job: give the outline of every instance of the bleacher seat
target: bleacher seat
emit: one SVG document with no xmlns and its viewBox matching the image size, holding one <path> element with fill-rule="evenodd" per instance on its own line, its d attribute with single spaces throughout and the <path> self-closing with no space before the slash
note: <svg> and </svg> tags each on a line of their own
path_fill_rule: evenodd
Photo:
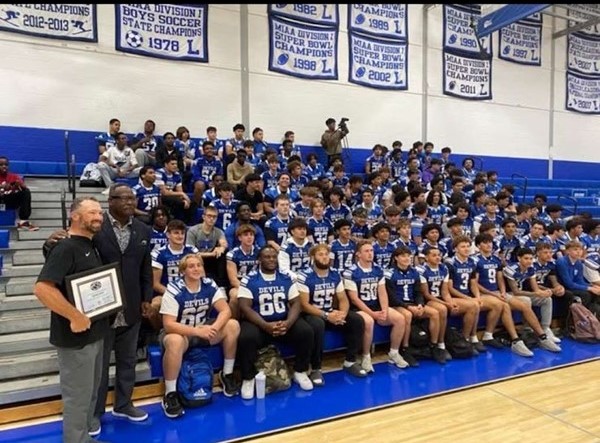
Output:
<svg viewBox="0 0 600 443">
<path fill-rule="evenodd" d="M 0 210 L 0 226 L 8 226 L 13 227 L 15 226 L 16 218 L 17 214 L 15 210 L 7 209 L 5 210 Z M 8 247 L 6 246 L 1 246 L 4 247 Z"/>
</svg>

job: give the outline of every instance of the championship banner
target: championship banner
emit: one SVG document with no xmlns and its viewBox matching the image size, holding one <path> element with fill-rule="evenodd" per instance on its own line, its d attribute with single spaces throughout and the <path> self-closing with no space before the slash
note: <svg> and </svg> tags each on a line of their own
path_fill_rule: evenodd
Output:
<svg viewBox="0 0 600 443">
<path fill-rule="evenodd" d="M 5 4 L 0 6 L 0 31 L 8 31 L 40 37 L 76 41 L 97 42 L 97 17 L 95 4 Z"/>
<path fill-rule="evenodd" d="M 470 7 L 455 4 L 451 5 L 445 4 L 443 8 L 443 15 L 444 19 L 443 28 L 443 36 L 444 50 L 469 56 L 474 56 L 491 58 L 492 54 L 491 40 L 491 36 L 481 37 L 481 48 L 474 29 L 480 16 L 480 6 L 475 6 Z"/>
<path fill-rule="evenodd" d="M 406 90 L 408 86 L 408 74 L 407 70 L 408 52 L 408 45 L 406 41 L 381 40 L 349 32 L 349 57 L 350 61 L 349 82 L 365 86 L 381 89 Z"/>
<path fill-rule="evenodd" d="M 338 30 L 334 28 L 325 28 L 292 22 L 273 16 L 269 16 L 269 70 L 301 78 L 334 80 L 338 79 L 337 55 L 338 37 Z"/>
<path fill-rule="evenodd" d="M 572 111 L 587 114 L 600 114 L 600 78 L 596 79 L 582 76 L 567 71 L 566 76 L 566 109 Z"/>
<path fill-rule="evenodd" d="M 359 32 L 378 37 L 385 37 L 395 39 L 407 40 L 408 36 L 407 11 L 407 4 L 350 4 L 348 18 L 348 32 Z"/>
<path fill-rule="evenodd" d="M 339 28 L 339 9 L 337 4 L 268 4 L 268 13 L 300 21 L 329 26 Z"/>
<path fill-rule="evenodd" d="M 491 60 L 485 60 L 474 58 L 465 57 L 444 52 L 444 62 L 443 66 L 444 78 L 444 94 L 470 100 L 487 100 L 492 98 L 491 85 L 492 76 L 491 65 Z"/>
<path fill-rule="evenodd" d="M 518 21 L 500 29 L 499 34 L 499 58 L 508 61 L 519 64 L 541 66 L 542 27 L 539 25 L 533 25 Z"/>
<path fill-rule="evenodd" d="M 600 37 L 587 36 L 577 33 L 571 33 L 566 37 L 568 38 L 567 51 L 568 56 L 567 61 L 567 66 L 570 71 L 574 71 L 581 74 L 596 75 L 600 74 Z"/>
<path fill-rule="evenodd" d="M 199 5 L 153 4 L 115 4 L 116 27 L 116 50 L 129 53 L 153 57 L 180 60 L 200 62 L 208 62 L 207 14 L 208 10 L 207 4 Z"/>
<path fill-rule="evenodd" d="M 537 12 L 527 17 L 520 20 L 518 21 L 528 24 L 537 24 L 539 25 L 543 24 L 543 18 L 541 12 Z"/>
<path fill-rule="evenodd" d="M 576 7 L 581 10 L 596 15 L 600 14 L 600 4 L 571 4 L 571 6 Z M 576 32 L 582 33 L 588 35 L 596 36 L 600 36 L 600 23 L 591 26 L 580 30 Z M 594 17 L 595 16 L 585 15 L 580 12 L 573 9 L 568 9 L 568 15 L 572 17 L 579 18 L 586 21 Z M 580 23 L 579 22 L 569 21 L 569 26 L 574 26 Z"/>
</svg>

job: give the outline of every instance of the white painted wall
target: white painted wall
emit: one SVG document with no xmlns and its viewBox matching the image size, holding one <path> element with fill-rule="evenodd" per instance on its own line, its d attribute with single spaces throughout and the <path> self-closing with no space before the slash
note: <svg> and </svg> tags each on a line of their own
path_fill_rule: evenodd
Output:
<svg viewBox="0 0 600 443">
<path fill-rule="evenodd" d="M 229 137 L 233 124 L 242 121 L 242 92 L 240 6 L 209 5 L 209 63 L 176 62 L 121 53 L 114 50 L 114 5 L 98 5 L 99 43 L 64 42 L 0 32 L 0 119 L 1 125 L 103 131 L 111 117 L 121 118 L 125 132 L 138 132 L 147 118 L 155 119 L 159 134 L 185 124 L 195 136 L 203 136 L 207 125 L 218 126 L 220 138 Z M 498 35 L 493 34 L 493 101 L 474 102 L 442 95 L 442 5 L 428 11 L 428 48 L 426 137 L 437 147 L 451 146 L 456 153 L 527 158 L 549 158 L 551 119 L 553 113 L 554 141 L 554 159 L 600 161 L 600 149 L 592 149 L 600 138 L 599 117 L 578 115 L 564 110 L 566 38 L 556 39 L 556 72 L 554 113 L 550 111 L 550 91 L 551 19 L 544 17 L 542 67 L 521 66 L 497 59 Z M 268 26 L 266 5 L 249 5 L 249 131 L 256 126 L 263 127 L 268 141 L 279 141 L 286 130 L 293 129 L 300 144 L 317 144 L 326 118 L 350 117 L 350 145 L 367 149 L 377 142 L 389 144 L 397 138 L 408 147 L 423 136 L 423 70 L 422 47 L 423 5 L 409 5 L 409 91 L 381 91 L 348 83 L 347 6 L 341 5 L 337 81 L 303 80 L 268 71 Z"/>
</svg>

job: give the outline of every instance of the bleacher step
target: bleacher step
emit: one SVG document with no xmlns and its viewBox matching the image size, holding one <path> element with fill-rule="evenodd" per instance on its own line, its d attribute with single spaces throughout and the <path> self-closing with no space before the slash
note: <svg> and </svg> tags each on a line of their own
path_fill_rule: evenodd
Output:
<svg viewBox="0 0 600 443">
<path fill-rule="evenodd" d="M 48 329 L 50 324 L 50 311 L 46 309 L 25 309 L 27 310 L 10 311 L 0 312 L 0 334 L 8 334 L 12 333 L 36 331 Z"/>
<path fill-rule="evenodd" d="M 39 352 L 52 349 L 52 346 L 49 342 L 49 330 L 39 330 L 41 331 L 23 332 L 11 334 L 0 335 L 0 356 L 13 355 L 18 353 Z"/>
<path fill-rule="evenodd" d="M 33 287 L 38 277 L 17 277 L 15 278 L 11 278 L 6 282 L 5 291 L 6 296 L 21 295 L 28 295 L 32 294 Z"/>
<path fill-rule="evenodd" d="M 9 242 L 9 246 L 8 250 L 14 251 L 19 250 L 37 250 L 41 251 L 45 239 L 43 240 L 32 240 L 26 241 L 22 240 L 18 241 L 13 241 Z M 0 254 L 4 254 L 7 249 L 0 249 Z"/>
<path fill-rule="evenodd" d="M 37 231 L 18 231 L 18 237 L 19 241 L 24 240 L 45 240 L 57 229 L 49 228 L 41 228 Z M 47 216 L 43 218 L 50 218 Z M 46 210 L 49 211 L 54 211 L 52 210 Z"/>
<path fill-rule="evenodd" d="M 46 309 L 45 307 L 39 300 L 35 295 L 22 295 L 18 296 L 5 297 L 0 300 L 0 312 L 23 310 Z"/>
<path fill-rule="evenodd" d="M 32 193 L 32 206 L 38 206 L 38 203 L 45 202 L 56 202 L 57 205 L 59 205 L 61 200 L 61 192 L 55 189 L 44 191 L 40 190 Z M 101 192 L 105 189 L 100 187 L 98 192 L 83 192 L 78 189 L 77 192 L 77 197 L 93 196 L 99 200 L 103 204 L 108 201 L 108 196 L 101 194 Z M 71 194 L 67 193 L 65 200 L 69 205 L 73 200 Z"/>
<path fill-rule="evenodd" d="M 15 252 L 12 257 L 12 262 L 13 266 L 28 265 L 42 265 L 45 261 L 41 249 L 29 251 L 31 250 L 19 251 Z"/>
<path fill-rule="evenodd" d="M 5 264 L 2 271 L 2 276 L 7 278 L 16 277 L 29 277 L 38 276 L 42 268 L 42 264 L 28 265 L 17 265 L 17 266 Z"/>
<path fill-rule="evenodd" d="M 58 372 L 58 365 L 56 349 L 49 350 L 35 353 L 27 353 L 19 355 L 7 356 L 0 357 L 0 370 L 1 378 L 5 380 L 23 377 L 28 377 L 35 376 L 47 373 Z"/>
</svg>

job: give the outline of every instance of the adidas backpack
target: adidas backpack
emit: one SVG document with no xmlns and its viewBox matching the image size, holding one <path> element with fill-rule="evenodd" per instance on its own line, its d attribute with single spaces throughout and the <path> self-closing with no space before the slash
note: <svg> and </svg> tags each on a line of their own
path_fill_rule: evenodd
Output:
<svg viewBox="0 0 600 443">
<path fill-rule="evenodd" d="M 177 381 L 177 389 L 182 405 L 186 407 L 196 407 L 206 405 L 212 401 L 213 387 L 213 369 L 211 361 L 205 351 L 199 347 L 195 347 L 188 350 L 184 355 L 181 367 Z"/>
<path fill-rule="evenodd" d="M 581 303 L 573 302 L 569 308 L 566 324 L 567 330 L 567 334 L 574 340 L 585 343 L 600 343 L 600 322 L 594 314 Z"/>
</svg>

